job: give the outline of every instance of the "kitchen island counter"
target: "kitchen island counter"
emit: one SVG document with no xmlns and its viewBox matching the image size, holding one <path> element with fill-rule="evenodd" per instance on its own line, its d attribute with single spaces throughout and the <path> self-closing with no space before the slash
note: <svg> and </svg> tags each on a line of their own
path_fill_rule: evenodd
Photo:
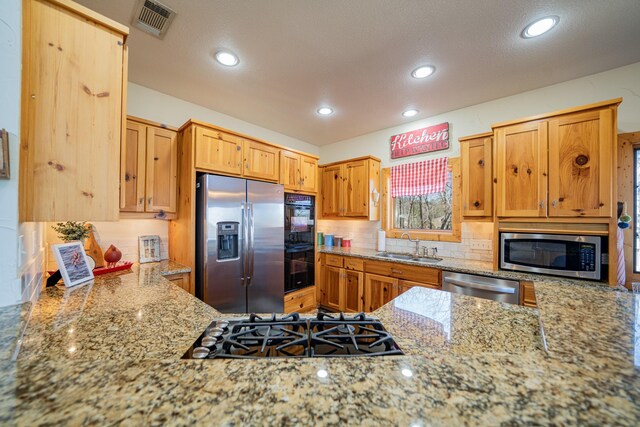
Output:
<svg viewBox="0 0 640 427">
<path fill-rule="evenodd" d="M 415 287 L 375 312 L 405 351 L 405 356 L 377 357 L 250 360 L 179 360 L 181 356 L 214 317 L 226 317 L 162 278 L 160 271 L 141 267 L 131 273 L 104 277 L 85 289 L 48 289 L 34 307 L 18 362 L 2 361 L 0 391 L 3 397 L 0 421 L 6 424 L 108 424 L 121 422 L 136 425 L 192 424 L 200 420 L 210 425 L 356 425 L 567 424 L 636 424 L 640 416 L 640 379 L 637 368 L 638 297 L 588 286 L 535 282 L 539 308 L 530 309 Z M 317 374 L 326 370 L 326 378 Z"/>
</svg>

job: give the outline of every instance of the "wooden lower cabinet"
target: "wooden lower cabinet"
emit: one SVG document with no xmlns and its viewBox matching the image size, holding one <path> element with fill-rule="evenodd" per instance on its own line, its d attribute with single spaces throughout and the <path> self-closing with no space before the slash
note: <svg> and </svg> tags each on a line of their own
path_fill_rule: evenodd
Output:
<svg viewBox="0 0 640 427">
<path fill-rule="evenodd" d="M 336 311 L 341 311 L 340 296 L 340 290 L 343 285 L 343 273 L 344 269 L 330 266 L 325 266 L 323 269 L 323 282 L 321 292 L 321 303 L 324 307 Z"/>
<path fill-rule="evenodd" d="M 421 287 L 433 289 L 441 289 L 441 286 L 410 281 L 403 280 L 399 280 L 397 288 L 396 297 L 402 294 L 410 289 L 414 287 Z"/>
<path fill-rule="evenodd" d="M 187 292 L 190 292 L 190 288 L 189 273 L 179 273 L 170 275 L 163 276 L 177 286 L 181 288 Z"/>
<path fill-rule="evenodd" d="M 364 295 L 364 311 L 369 312 L 374 311 L 393 299 L 397 293 L 396 289 L 398 285 L 398 279 L 372 274 L 365 274 Z"/>
<path fill-rule="evenodd" d="M 532 282 L 527 282 L 523 281 L 521 284 L 521 299 L 520 304 L 527 307 L 537 307 L 536 299 L 535 295 L 534 286 Z"/>
<path fill-rule="evenodd" d="M 341 311 L 346 312 L 359 312 L 363 311 L 363 297 L 364 277 L 364 273 L 361 272 L 348 270 L 344 269 L 343 274 L 344 282 L 341 288 L 342 295 L 341 300 Z"/>
<path fill-rule="evenodd" d="M 285 313 L 301 312 L 305 312 L 313 310 L 316 308 L 316 300 L 315 295 L 316 291 L 315 286 L 310 286 L 305 288 L 286 294 L 284 298 L 284 307 Z"/>
</svg>

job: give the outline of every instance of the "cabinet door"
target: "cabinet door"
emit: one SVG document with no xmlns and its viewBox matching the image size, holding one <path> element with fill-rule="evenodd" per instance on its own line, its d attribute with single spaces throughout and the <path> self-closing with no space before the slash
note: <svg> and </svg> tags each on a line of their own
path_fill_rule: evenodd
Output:
<svg viewBox="0 0 640 427">
<path fill-rule="evenodd" d="M 80 15 L 61 8 L 52 2 L 30 1 L 24 11 L 29 37 L 24 39 L 23 118 L 26 124 L 21 147 L 20 178 L 20 221 L 66 221 L 71 220 L 114 221 L 119 219 L 120 150 L 124 124 L 122 111 L 123 97 L 124 45 L 122 36 Z"/>
<path fill-rule="evenodd" d="M 492 160 L 491 156 L 492 142 L 492 137 L 474 139 L 472 140 L 461 142 L 462 168 L 462 182 L 463 216 L 483 217 L 492 215 Z"/>
<path fill-rule="evenodd" d="M 343 216 L 358 217 L 368 217 L 369 190 L 368 173 L 368 163 L 365 159 L 361 161 L 348 162 L 344 166 L 344 195 L 343 199 L 344 207 Z"/>
<path fill-rule="evenodd" d="M 229 134 L 202 127 L 196 127 L 195 132 L 195 168 L 213 172 L 221 172 L 227 174 L 238 175 L 242 175 L 242 139 Z"/>
<path fill-rule="evenodd" d="M 364 274 L 360 272 L 348 270 L 343 270 L 344 283 L 341 289 L 343 293 L 341 311 L 346 312 L 361 312 L 363 304 L 362 300 L 364 287 Z"/>
<path fill-rule="evenodd" d="M 547 186 L 547 122 L 537 123 L 533 122 L 498 128 L 495 133 L 497 147 L 497 215 L 503 217 L 531 217 L 546 216 Z"/>
<path fill-rule="evenodd" d="M 611 201 L 612 187 L 611 183 L 613 142 L 613 113 L 609 108 L 595 111 L 562 116 L 549 121 L 549 215 L 559 217 L 597 216 L 608 217 L 612 216 L 612 205 Z"/>
<path fill-rule="evenodd" d="M 300 190 L 308 192 L 317 192 L 317 173 L 318 175 L 317 161 L 316 159 L 304 156 L 301 156 L 300 169 L 300 175 L 301 181 Z"/>
<path fill-rule="evenodd" d="M 411 281 L 403 280 L 399 280 L 398 283 L 396 296 L 400 295 L 414 287 L 420 287 L 432 289 L 441 289 L 441 287 L 437 285 Z"/>
<path fill-rule="evenodd" d="M 147 147 L 146 188 L 146 212 L 157 212 L 162 211 L 170 213 L 176 213 L 177 179 L 177 133 L 171 130 L 147 126 Z"/>
<path fill-rule="evenodd" d="M 398 280 L 393 278 L 370 274 L 365 274 L 364 311 L 369 312 L 374 311 L 393 299 L 397 292 Z"/>
<path fill-rule="evenodd" d="M 146 133 L 146 126 L 137 122 L 127 121 L 126 132 L 126 137 L 122 142 L 120 172 L 121 172 L 120 185 L 120 210 L 127 212 L 144 212 L 145 201 Z"/>
<path fill-rule="evenodd" d="M 279 149 L 275 147 L 255 141 L 249 140 L 245 140 L 243 145 L 244 161 L 244 167 L 243 176 L 277 182 L 279 179 Z"/>
<path fill-rule="evenodd" d="M 342 211 L 342 194 L 343 186 L 341 165 L 335 165 L 322 168 L 322 185 L 321 193 L 322 197 L 322 217 L 336 217 L 341 215 Z"/>
<path fill-rule="evenodd" d="M 343 285 L 343 269 L 335 267 L 324 266 L 323 269 L 323 288 L 322 290 L 323 296 L 321 304 L 327 308 L 337 311 L 340 311 L 341 307 L 340 297 L 341 293 L 340 290 Z"/>
<path fill-rule="evenodd" d="M 286 190 L 298 190 L 301 185 L 301 155 L 285 150 L 280 151 L 280 184 L 284 185 Z"/>
</svg>

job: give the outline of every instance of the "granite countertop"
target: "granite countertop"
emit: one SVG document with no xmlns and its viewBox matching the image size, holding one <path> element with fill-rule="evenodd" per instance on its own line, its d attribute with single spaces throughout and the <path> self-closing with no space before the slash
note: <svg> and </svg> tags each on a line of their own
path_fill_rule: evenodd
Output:
<svg viewBox="0 0 640 427">
<path fill-rule="evenodd" d="M 18 361 L 0 361 L 0 423 L 27 425 L 52 424 L 114 424 L 189 425 L 203 421 L 208 425 L 451 425 L 542 424 L 637 425 L 640 418 L 640 339 L 640 301 L 637 295 L 577 283 L 560 285 L 545 279 L 534 281 L 538 302 L 537 310 L 424 288 L 413 288 L 375 312 L 405 352 L 406 356 L 340 359 L 326 358 L 275 360 L 179 360 L 180 356 L 214 318 L 224 316 L 161 277 L 162 270 L 144 265 L 129 273 L 104 277 L 89 287 L 74 290 L 48 289 L 33 309 Z M 317 375 L 319 368 L 329 372 L 325 379 Z"/>
</svg>

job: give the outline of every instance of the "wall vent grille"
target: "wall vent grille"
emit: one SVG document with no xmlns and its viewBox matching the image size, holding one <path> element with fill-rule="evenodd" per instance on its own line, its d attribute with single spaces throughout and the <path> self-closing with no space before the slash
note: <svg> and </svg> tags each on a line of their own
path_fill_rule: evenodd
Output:
<svg viewBox="0 0 640 427">
<path fill-rule="evenodd" d="M 140 29 L 161 39 L 163 38 L 176 14 L 175 12 L 166 6 L 154 0 L 140 0 L 134 12 L 133 25 Z"/>
</svg>

